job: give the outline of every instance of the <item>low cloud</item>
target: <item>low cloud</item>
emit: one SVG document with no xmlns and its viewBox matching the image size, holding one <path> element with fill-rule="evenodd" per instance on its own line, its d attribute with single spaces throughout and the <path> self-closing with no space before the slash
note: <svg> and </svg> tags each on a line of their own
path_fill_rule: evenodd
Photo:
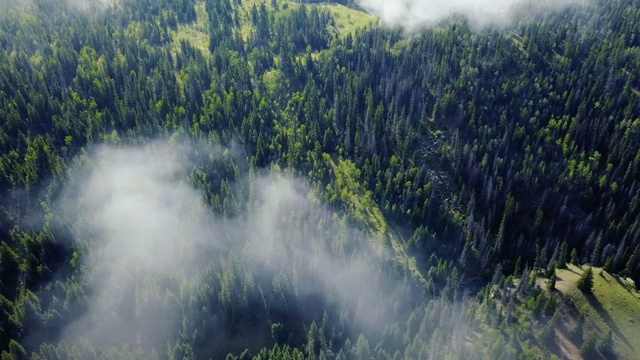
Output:
<svg viewBox="0 0 640 360">
<path fill-rule="evenodd" d="M 65 0 L 68 5 L 73 8 L 77 10 L 84 11 L 88 12 L 89 11 L 101 10 L 113 5 L 118 1 L 116 0 Z"/>
<path fill-rule="evenodd" d="M 216 226 L 216 219 L 212 218 L 202 200 L 202 196 L 186 182 L 186 147 L 172 145 L 166 142 L 157 142 L 141 147 L 118 148 L 105 146 L 96 150 L 85 166 L 73 175 L 62 200 L 64 210 L 62 215 L 72 224 L 77 243 L 82 245 L 82 261 L 91 292 L 88 298 L 86 315 L 66 328 L 63 337 L 69 339 L 84 338 L 93 343 L 110 344 L 125 343 L 144 329 L 145 319 L 140 319 L 137 305 L 145 295 L 136 293 L 137 289 L 145 288 L 144 282 L 163 277 L 178 278 L 186 272 L 193 272 L 198 264 L 193 263 L 199 250 L 205 246 L 214 250 L 219 243 L 213 230 Z M 170 329 L 153 329 L 167 334 Z M 133 328 L 137 334 L 129 333 Z"/>
<path fill-rule="evenodd" d="M 104 10 L 111 6 L 121 3 L 127 0 L 62 0 L 57 2 L 52 0 L 51 3 L 57 6 L 62 5 L 63 9 L 84 14 L 91 14 L 94 12 Z M 0 10 L 5 12 L 9 10 L 27 11 L 31 11 L 43 4 L 47 5 L 49 2 L 39 2 L 32 0 L 0 0 Z"/>
<path fill-rule="evenodd" d="M 381 271 L 389 257 L 372 252 L 367 234 L 346 224 L 316 200 L 302 181 L 283 175 L 268 175 L 230 185 L 240 187 L 248 183 L 252 194 L 249 208 L 233 219 L 217 215 L 204 203 L 205 195 L 195 188 L 189 179 L 195 168 L 194 159 L 206 159 L 210 165 L 232 153 L 193 144 L 158 141 L 147 145 L 131 147 L 101 146 L 84 159 L 86 164 L 72 175 L 60 201 L 61 217 L 73 228 L 85 276 L 78 280 L 91 290 L 86 296 L 82 315 L 63 329 L 62 339 L 73 344 L 87 342 L 97 347 L 137 343 L 144 348 L 164 351 L 167 343 L 184 325 L 181 321 L 191 289 L 185 284 L 197 284 L 203 269 L 212 266 L 220 271 L 233 262 L 244 264 L 259 292 L 268 291 L 281 279 L 285 279 L 297 297 L 297 310 L 306 321 L 322 318 L 323 304 L 331 303 L 355 322 L 350 328 L 380 330 L 400 313 L 408 311 L 411 300 L 405 282 L 392 280 Z M 305 300 L 311 298 L 314 304 L 307 306 Z M 391 296 L 401 291 L 407 296 Z"/>
<path fill-rule="evenodd" d="M 528 0 L 400 0 L 396 1 L 376 0 L 356 0 L 363 9 L 380 17 L 384 23 L 390 26 L 399 26 L 411 31 L 419 28 L 436 24 L 454 15 L 464 15 L 474 26 L 503 25 L 532 14 L 546 14 L 561 10 L 571 5 L 578 4 L 586 4 L 590 0 L 558 0 L 554 1 L 544 0 L 540 1 Z"/>
</svg>

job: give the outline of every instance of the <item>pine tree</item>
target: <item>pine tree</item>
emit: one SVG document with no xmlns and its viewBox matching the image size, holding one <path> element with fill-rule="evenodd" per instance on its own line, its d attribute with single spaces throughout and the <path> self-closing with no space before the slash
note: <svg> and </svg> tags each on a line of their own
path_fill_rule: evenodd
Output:
<svg viewBox="0 0 640 360">
<path fill-rule="evenodd" d="M 623 276 L 629 276 L 632 274 L 635 267 L 636 260 L 638 257 L 640 249 L 640 245 L 638 245 L 631 256 L 628 260 L 622 273 Z"/>
<path fill-rule="evenodd" d="M 613 265 L 614 261 L 613 256 L 609 256 L 606 260 L 604 265 L 603 268 L 606 271 L 610 273 L 613 272 Z"/>
<path fill-rule="evenodd" d="M 522 260 L 523 259 L 519 256 L 517 259 L 516 263 L 514 267 L 514 271 L 513 275 L 516 277 L 520 275 L 520 271 Z"/>
<path fill-rule="evenodd" d="M 583 292 L 587 293 L 591 293 L 593 288 L 593 272 L 591 267 L 588 267 L 586 271 L 584 271 L 584 272 L 577 282 L 577 288 Z"/>
<path fill-rule="evenodd" d="M 547 269 L 546 274 L 545 272 L 545 277 L 550 278 L 553 276 L 551 275 L 555 275 L 556 271 L 556 263 L 552 263 Z"/>
<path fill-rule="evenodd" d="M 578 265 L 579 264 L 577 254 L 577 250 L 574 248 L 571 252 L 570 257 L 571 255 L 571 264 L 576 265 Z"/>
<path fill-rule="evenodd" d="M 600 266 L 601 264 L 601 258 L 602 240 L 602 236 L 598 236 L 594 250 L 593 250 L 590 258 L 590 262 L 592 266 Z"/>
<path fill-rule="evenodd" d="M 550 277 L 547 283 L 547 290 L 551 291 L 555 289 L 557 278 L 555 271 Z"/>
<path fill-rule="evenodd" d="M 560 248 L 560 253 L 557 262 L 557 267 L 561 269 L 566 268 L 567 253 L 568 247 L 566 242 L 563 242 Z"/>
</svg>

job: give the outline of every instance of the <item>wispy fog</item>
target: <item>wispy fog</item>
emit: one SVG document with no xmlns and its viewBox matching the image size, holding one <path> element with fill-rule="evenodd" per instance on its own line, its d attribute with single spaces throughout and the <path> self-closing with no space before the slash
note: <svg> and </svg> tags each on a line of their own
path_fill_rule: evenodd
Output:
<svg viewBox="0 0 640 360">
<path fill-rule="evenodd" d="M 64 4 L 68 9 L 87 14 L 93 12 L 102 10 L 126 0 L 59 0 L 58 4 Z M 27 10 L 32 8 L 42 2 L 38 2 L 37 0 L 0 0 L 0 10 L 6 11 L 7 9 L 18 10 Z"/>
<path fill-rule="evenodd" d="M 396 1 L 376 0 L 357 0 L 358 4 L 368 11 L 380 17 L 384 23 L 390 26 L 400 26 L 410 31 L 415 30 L 421 27 L 433 25 L 454 15 L 463 15 L 475 26 L 486 26 L 494 24 L 505 25 L 520 18 L 536 14 L 546 14 L 558 11 L 574 4 L 586 4 L 591 0 L 543 0 L 539 1 L 535 0 L 400 0 Z"/>
<path fill-rule="evenodd" d="M 131 336 L 129 329 L 140 329 L 140 324 L 145 324 L 136 307 L 142 303 L 135 291 L 144 287 L 143 282 L 154 277 L 178 278 L 187 271 L 194 271 L 194 261 L 200 248 L 205 245 L 214 250 L 218 244 L 215 219 L 211 216 L 201 200 L 202 196 L 186 183 L 186 148 L 161 141 L 138 148 L 102 147 L 96 150 L 84 167 L 72 175 L 63 200 L 65 217 L 71 221 L 79 242 L 88 244 L 80 259 L 87 270 L 89 286 L 92 291 L 89 296 L 87 313 L 65 330 L 65 337 L 71 339 L 82 337 L 90 341 L 114 339 L 105 343 L 117 343 Z M 155 329 L 162 332 L 169 329 Z"/>
<path fill-rule="evenodd" d="M 142 342 L 159 349 L 166 349 L 166 340 L 179 329 L 187 290 L 185 285 L 207 266 L 223 268 L 228 262 L 243 262 L 252 274 L 248 277 L 261 289 L 270 289 L 276 280 L 284 278 L 292 285 L 300 308 L 305 308 L 304 299 L 333 304 L 355 321 L 354 327 L 381 330 L 399 314 L 408 311 L 411 298 L 403 281 L 394 281 L 380 272 L 391 257 L 370 252 L 370 243 L 380 239 L 369 239 L 364 230 L 352 229 L 316 200 L 303 182 L 281 174 L 264 176 L 241 181 L 253 192 L 248 209 L 233 219 L 214 214 L 204 202 L 204 194 L 194 188 L 188 179 L 193 170 L 194 156 L 209 159 L 229 155 L 203 146 L 158 141 L 144 146 L 126 147 L 101 146 L 84 159 L 86 164 L 73 174 L 61 200 L 62 216 L 72 227 L 80 247 L 80 260 L 88 275 L 81 280 L 90 290 L 83 315 L 64 329 L 63 338 L 72 344 L 81 341 L 102 345 Z M 287 311 L 302 311 L 309 320 L 323 315 L 311 306 L 306 310 L 292 309 Z M 159 303 L 148 301 L 149 296 L 162 299 Z M 405 297 L 392 295 L 399 291 L 405 293 Z"/>
<path fill-rule="evenodd" d="M 69 6 L 75 9 L 82 11 L 93 11 L 103 9 L 108 7 L 120 1 L 118 0 L 65 0 Z"/>
</svg>

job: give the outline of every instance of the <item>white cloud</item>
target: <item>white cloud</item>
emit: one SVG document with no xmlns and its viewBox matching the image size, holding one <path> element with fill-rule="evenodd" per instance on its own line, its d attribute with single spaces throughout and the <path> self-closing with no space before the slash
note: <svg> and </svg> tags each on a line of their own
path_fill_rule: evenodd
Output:
<svg viewBox="0 0 640 360">
<path fill-rule="evenodd" d="M 308 190 L 302 182 L 283 175 L 271 175 L 252 180 L 255 198 L 250 209 L 238 219 L 224 219 L 214 214 L 203 202 L 203 195 L 189 184 L 187 177 L 192 169 L 193 154 L 207 158 L 220 158 L 220 151 L 197 145 L 158 141 L 148 145 L 133 147 L 100 147 L 71 178 L 61 202 L 63 210 L 62 215 L 73 226 L 78 242 L 87 244 L 81 256 L 86 276 L 81 280 L 90 290 L 84 315 L 64 329 L 63 338 L 72 343 L 84 339 L 95 346 L 129 343 L 138 338 L 148 346 L 161 350 L 180 327 L 180 318 L 166 313 L 181 306 L 167 304 L 167 300 L 149 301 L 150 297 L 163 299 L 167 290 L 175 294 L 189 288 L 171 289 L 170 283 L 185 285 L 201 270 L 211 264 L 217 267 L 232 259 L 242 259 L 255 274 L 284 274 L 301 298 L 307 296 L 336 299 L 354 318 L 359 326 L 376 328 L 381 318 L 392 322 L 392 307 L 399 307 L 398 303 L 389 303 L 386 296 L 400 288 L 403 284 L 381 279 L 381 262 L 387 260 L 369 250 L 365 234 L 361 232 L 361 244 L 351 235 L 348 246 L 358 249 L 355 257 L 334 252 L 330 246 L 340 232 L 354 232 L 334 220 L 329 211 L 311 199 Z M 261 286 L 267 290 L 271 285 L 270 280 Z M 370 314 L 376 308 L 377 316 Z M 163 314 L 160 324 L 158 314 Z"/>
<path fill-rule="evenodd" d="M 560 0 L 554 1 L 544 0 L 540 1 L 530 0 L 397 0 L 357 0 L 358 4 L 366 10 L 380 17 L 384 23 L 393 26 L 400 26 L 410 31 L 437 23 L 451 16 L 460 14 L 468 18 L 474 26 L 482 26 L 493 24 L 506 23 L 518 17 L 517 6 L 524 6 L 541 13 L 557 11 L 572 4 L 587 3 L 588 0 Z"/>
</svg>

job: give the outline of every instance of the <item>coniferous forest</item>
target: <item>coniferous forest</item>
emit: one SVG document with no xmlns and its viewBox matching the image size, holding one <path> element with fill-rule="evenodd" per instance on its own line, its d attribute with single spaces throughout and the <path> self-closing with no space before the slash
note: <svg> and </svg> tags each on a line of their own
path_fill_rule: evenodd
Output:
<svg viewBox="0 0 640 360">
<path fill-rule="evenodd" d="M 579 1 L 550 12 L 522 11 L 512 22 L 479 25 L 457 13 L 415 30 L 384 24 L 353 1 L 233 0 L 118 0 L 112 1 L 0 0 L 0 359 L 639 359 L 640 279 L 640 0 Z"/>
</svg>

